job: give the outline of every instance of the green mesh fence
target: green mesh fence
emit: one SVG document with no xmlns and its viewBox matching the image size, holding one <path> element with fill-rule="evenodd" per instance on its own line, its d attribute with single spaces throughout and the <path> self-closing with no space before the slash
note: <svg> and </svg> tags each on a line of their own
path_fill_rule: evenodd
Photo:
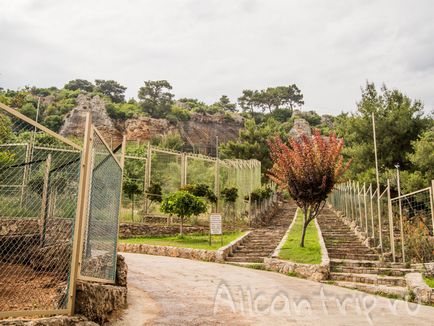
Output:
<svg viewBox="0 0 434 326">
<path fill-rule="evenodd" d="M 121 196 L 120 192 L 122 179 L 122 170 L 117 160 L 98 133 L 94 128 L 91 156 L 91 178 L 87 219 L 84 231 L 84 241 L 82 257 L 81 274 L 83 276 L 109 281 L 115 281 L 116 265 L 116 251 L 118 232 L 118 216 Z"/>
<path fill-rule="evenodd" d="M 127 148 L 127 154 L 125 158 L 124 181 L 124 186 L 121 215 L 122 221 L 133 222 L 147 221 L 168 222 L 159 209 L 159 203 L 164 195 L 179 190 L 184 184 L 205 184 L 220 197 L 220 190 L 234 187 L 238 189 L 238 197 L 235 203 L 229 204 L 220 199 L 217 208 L 231 219 L 247 218 L 249 213 L 249 195 L 251 191 L 261 186 L 261 167 L 259 161 L 252 160 L 248 161 L 242 160 L 217 160 L 212 157 L 178 152 L 154 147 L 142 146 L 135 144 Z M 126 182 L 135 184 L 136 194 L 126 191 Z M 161 186 L 161 193 L 150 193 L 151 189 L 154 184 Z M 210 210 L 215 208 L 210 204 Z"/>
</svg>

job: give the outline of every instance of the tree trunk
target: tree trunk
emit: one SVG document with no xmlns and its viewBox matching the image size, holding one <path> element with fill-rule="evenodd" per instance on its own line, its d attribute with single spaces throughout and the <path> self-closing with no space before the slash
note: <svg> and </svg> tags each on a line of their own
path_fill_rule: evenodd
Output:
<svg viewBox="0 0 434 326">
<path fill-rule="evenodd" d="M 134 222 L 134 192 L 132 195 L 132 216 L 131 219 L 132 217 L 132 222 Z"/>
<path fill-rule="evenodd" d="M 308 214 L 307 209 L 304 211 L 303 220 L 303 226 L 301 239 L 300 243 L 300 247 L 304 247 L 305 236 L 307 227 L 308 225 L 307 220 L 308 222 L 307 215 Z"/>
<path fill-rule="evenodd" d="M 181 217 L 180 231 L 180 235 L 182 238 L 183 234 L 183 225 L 184 217 Z"/>
</svg>

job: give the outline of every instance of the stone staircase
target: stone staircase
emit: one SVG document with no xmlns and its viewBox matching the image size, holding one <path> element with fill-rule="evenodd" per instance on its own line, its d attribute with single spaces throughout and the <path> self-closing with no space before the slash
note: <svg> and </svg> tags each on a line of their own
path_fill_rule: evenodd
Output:
<svg viewBox="0 0 434 326">
<path fill-rule="evenodd" d="M 262 264 L 265 257 L 269 257 L 278 245 L 286 232 L 294 216 L 297 206 L 292 202 L 285 202 L 282 206 L 278 208 L 274 216 L 269 220 L 268 225 L 259 227 L 252 229 L 250 234 L 243 244 L 238 246 L 231 255 L 226 258 L 227 262 L 239 265 Z"/>
<path fill-rule="evenodd" d="M 328 208 L 324 208 L 317 219 L 321 229 L 330 260 L 330 269 L 331 267 L 330 280 L 337 285 L 361 290 L 366 292 L 378 294 L 380 293 L 400 297 L 404 297 L 407 293 L 405 274 L 414 271 L 410 269 L 406 269 L 404 265 L 381 261 L 379 253 L 375 249 L 369 248 L 361 242 L 350 227 L 345 224 L 341 218 Z"/>
</svg>

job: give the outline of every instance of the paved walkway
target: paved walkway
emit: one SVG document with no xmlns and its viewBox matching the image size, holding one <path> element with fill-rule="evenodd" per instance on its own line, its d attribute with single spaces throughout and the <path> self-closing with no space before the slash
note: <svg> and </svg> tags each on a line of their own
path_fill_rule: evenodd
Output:
<svg viewBox="0 0 434 326">
<path fill-rule="evenodd" d="M 291 324 L 306 325 L 434 325 L 434 308 L 412 304 L 407 304 L 403 301 L 395 301 L 357 291 L 286 276 L 275 273 L 222 264 L 208 263 L 175 258 L 124 253 L 129 267 L 128 281 L 130 305 L 124 314 L 122 320 L 114 325 L 286 325 Z"/>
</svg>

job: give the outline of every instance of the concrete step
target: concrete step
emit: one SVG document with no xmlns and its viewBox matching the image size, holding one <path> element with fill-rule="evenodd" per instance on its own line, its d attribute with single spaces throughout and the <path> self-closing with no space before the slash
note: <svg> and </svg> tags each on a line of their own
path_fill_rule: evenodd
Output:
<svg viewBox="0 0 434 326">
<path fill-rule="evenodd" d="M 334 282 L 335 285 L 347 288 L 354 289 L 377 295 L 385 295 L 394 296 L 398 298 L 404 299 L 408 293 L 408 289 L 406 287 L 402 287 L 392 286 L 367 284 L 363 283 L 339 281 Z"/>
<path fill-rule="evenodd" d="M 233 252 L 239 254 L 258 253 L 262 253 L 266 252 L 268 253 L 274 251 L 274 249 L 268 250 L 259 249 L 249 248 L 244 248 L 240 250 L 236 250 Z"/>
<path fill-rule="evenodd" d="M 338 254 L 336 255 L 332 253 L 329 253 L 329 257 L 332 259 L 336 259 L 355 260 L 364 260 L 375 261 L 379 261 L 379 256 L 377 255 L 372 255 L 374 256 L 369 255 L 347 254 Z"/>
<path fill-rule="evenodd" d="M 331 266 L 331 271 L 340 273 L 363 274 L 373 274 L 389 276 L 404 276 L 408 273 L 414 272 L 414 269 L 407 269 L 384 267 L 385 268 L 377 267 L 357 267 L 337 266 Z"/>
<path fill-rule="evenodd" d="M 239 257 L 236 256 L 232 257 L 228 257 L 227 256 L 226 261 L 230 262 L 234 262 L 251 263 L 263 263 L 263 257 L 245 257 L 243 256 Z"/>
<path fill-rule="evenodd" d="M 405 287 L 407 283 L 403 277 L 395 276 L 385 276 L 369 274 L 356 274 L 346 273 L 330 272 L 330 280 L 360 283 L 379 285 L 394 286 L 398 286 Z"/>
</svg>

